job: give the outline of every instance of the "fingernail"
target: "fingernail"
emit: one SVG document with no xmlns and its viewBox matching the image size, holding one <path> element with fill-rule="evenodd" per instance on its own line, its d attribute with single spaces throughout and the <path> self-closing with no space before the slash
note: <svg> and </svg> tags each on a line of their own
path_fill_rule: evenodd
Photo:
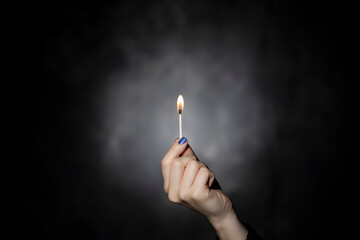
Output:
<svg viewBox="0 0 360 240">
<path fill-rule="evenodd" d="M 184 137 L 182 137 L 178 143 L 181 144 L 183 144 L 188 140 Z"/>
<path fill-rule="evenodd" d="M 215 179 L 214 175 L 209 181 L 209 189 L 211 187 Z"/>
</svg>

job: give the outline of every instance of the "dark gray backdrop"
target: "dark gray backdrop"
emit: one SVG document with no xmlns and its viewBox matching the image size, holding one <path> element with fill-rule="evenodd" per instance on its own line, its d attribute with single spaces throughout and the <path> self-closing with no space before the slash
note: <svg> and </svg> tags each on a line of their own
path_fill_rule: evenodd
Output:
<svg viewBox="0 0 360 240">
<path fill-rule="evenodd" d="M 179 93 L 185 97 L 183 131 L 200 159 L 214 171 L 224 191 L 230 195 L 241 219 L 251 225 L 266 239 L 314 239 L 345 236 L 351 228 L 350 213 L 355 210 L 350 206 L 353 201 L 354 176 L 358 173 L 358 163 L 350 155 L 351 132 L 347 130 L 348 104 L 352 99 L 348 89 L 349 75 L 347 61 L 350 55 L 351 15 L 349 6 L 288 1 L 278 2 L 256 1 L 235 3 L 176 1 L 140 1 L 93 3 L 83 1 L 72 3 L 58 2 L 25 6 L 21 21 L 20 40 L 26 51 L 19 56 L 31 66 L 24 66 L 15 83 L 16 97 L 13 101 L 13 114 L 16 118 L 12 142 L 17 149 L 15 156 L 20 158 L 15 189 L 18 196 L 15 202 L 13 226 L 19 229 L 14 233 L 51 239 L 214 239 L 215 233 L 204 217 L 181 206 L 171 204 L 163 191 L 160 161 L 178 134 L 176 99 Z"/>
</svg>

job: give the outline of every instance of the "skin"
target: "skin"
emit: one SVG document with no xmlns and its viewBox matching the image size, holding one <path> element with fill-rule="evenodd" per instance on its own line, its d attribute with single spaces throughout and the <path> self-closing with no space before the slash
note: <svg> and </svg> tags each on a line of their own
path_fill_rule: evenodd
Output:
<svg viewBox="0 0 360 240">
<path fill-rule="evenodd" d="M 225 193 L 220 190 L 215 190 L 210 188 L 215 178 L 214 174 L 205 164 L 198 160 L 187 140 L 183 145 L 178 143 L 179 139 L 176 139 L 173 145 L 163 158 L 161 162 L 162 169 L 162 173 L 164 180 L 164 189 L 167 194 L 170 201 L 190 208 L 205 216 L 217 232 L 218 236 L 221 240 L 233 240 L 246 239 L 248 231 L 239 220 L 234 210 L 231 200 Z"/>
</svg>

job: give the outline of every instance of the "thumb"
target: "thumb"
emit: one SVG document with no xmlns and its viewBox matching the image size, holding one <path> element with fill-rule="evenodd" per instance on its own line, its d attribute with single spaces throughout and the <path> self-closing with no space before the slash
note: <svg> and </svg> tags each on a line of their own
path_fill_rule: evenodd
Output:
<svg viewBox="0 0 360 240">
<path fill-rule="evenodd" d="M 189 144 L 187 139 L 186 138 L 187 145 L 183 152 L 179 155 L 182 156 L 196 156 L 193 150 Z M 175 140 L 174 144 L 182 140 L 178 138 L 176 139 Z M 181 138 L 184 139 L 184 138 L 185 137 Z"/>
<path fill-rule="evenodd" d="M 193 150 L 189 144 L 188 144 L 185 149 L 182 153 L 181 156 L 195 156 L 195 154 Z"/>
<path fill-rule="evenodd" d="M 176 158 L 182 154 L 185 150 L 188 145 L 188 142 L 186 138 L 184 137 L 179 140 L 177 138 L 174 143 L 170 149 L 166 154 L 164 157 L 164 159 L 168 159 L 170 160 Z"/>
</svg>

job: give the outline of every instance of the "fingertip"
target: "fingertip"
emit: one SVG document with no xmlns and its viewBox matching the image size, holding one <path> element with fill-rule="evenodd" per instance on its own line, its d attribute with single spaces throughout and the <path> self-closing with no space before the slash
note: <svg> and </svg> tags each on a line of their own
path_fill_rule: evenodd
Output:
<svg viewBox="0 0 360 240">
<path fill-rule="evenodd" d="M 209 181 L 209 189 L 211 187 L 214 182 L 215 178 L 215 176 L 212 176 Z"/>
<path fill-rule="evenodd" d="M 188 145 L 187 141 L 188 140 L 184 137 L 179 140 L 178 138 L 177 138 L 171 148 L 168 153 L 169 153 L 168 156 L 173 156 L 169 158 L 171 159 L 176 155 L 177 156 L 181 155 L 183 153 L 187 146 Z"/>
<path fill-rule="evenodd" d="M 187 140 L 185 137 L 183 137 L 178 141 L 179 144 L 183 144 L 188 141 Z"/>
</svg>

